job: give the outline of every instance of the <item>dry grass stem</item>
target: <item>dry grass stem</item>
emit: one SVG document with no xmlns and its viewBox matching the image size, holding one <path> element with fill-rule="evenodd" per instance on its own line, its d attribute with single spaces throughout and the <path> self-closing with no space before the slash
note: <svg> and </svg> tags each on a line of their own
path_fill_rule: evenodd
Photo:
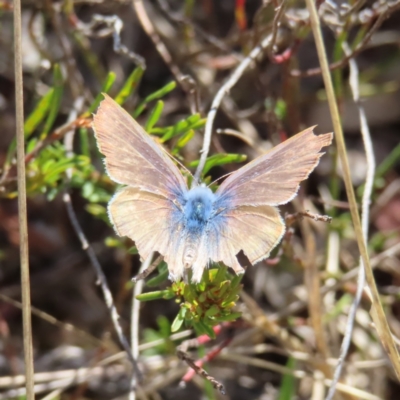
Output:
<svg viewBox="0 0 400 400">
<path fill-rule="evenodd" d="M 372 306 L 371 315 L 376 325 L 378 335 L 389 356 L 398 378 L 400 380 L 400 362 L 398 352 L 392 337 L 389 327 L 379 296 L 369 260 L 368 252 L 364 237 L 351 178 L 350 170 L 342 128 L 328 64 L 326 54 L 324 43 L 322 37 L 319 17 L 313 0 L 305 0 L 310 13 L 310 20 L 315 40 L 325 86 L 338 149 L 339 156 L 342 164 L 345 187 L 348 198 L 357 241 L 366 275 L 366 278 L 371 295 L 371 300 Z"/>
<path fill-rule="evenodd" d="M 14 63 L 15 85 L 16 111 L 15 110 L 17 146 L 18 193 L 18 216 L 20 255 L 21 282 L 22 292 L 23 330 L 24 355 L 26 379 L 26 400 L 34 400 L 34 375 L 33 352 L 32 334 L 31 311 L 30 277 L 29 270 L 28 226 L 27 221 L 26 178 L 25 169 L 25 148 L 24 125 L 24 108 L 23 85 L 22 56 L 22 35 L 21 4 L 21 0 L 14 0 Z"/>
</svg>

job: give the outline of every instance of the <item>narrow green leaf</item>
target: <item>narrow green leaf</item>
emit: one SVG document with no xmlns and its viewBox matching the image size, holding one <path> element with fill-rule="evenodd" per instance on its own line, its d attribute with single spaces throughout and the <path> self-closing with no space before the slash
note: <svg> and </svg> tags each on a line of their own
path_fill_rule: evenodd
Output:
<svg viewBox="0 0 400 400">
<path fill-rule="evenodd" d="M 375 178 L 379 178 L 384 176 L 387 172 L 395 166 L 395 164 L 399 162 L 400 158 L 400 142 L 390 153 L 381 163 L 377 168 L 376 171 Z"/>
<path fill-rule="evenodd" d="M 169 272 L 168 269 L 167 265 L 164 263 L 165 264 L 161 270 L 160 270 L 158 275 L 150 279 L 146 282 L 146 286 L 150 287 L 154 287 L 159 286 L 159 285 L 167 280 Z"/>
<path fill-rule="evenodd" d="M 63 88 L 64 82 L 61 70 L 59 64 L 55 64 L 53 73 L 54 87 L 53 95 L 52 95 L 50 107 L 48 115 L 43 129 L 41 135 L 40 134 L 41 139 L 45 138 L 50 131 L 58 114 L 61 103 L 63 92 Z"/>
<path fill-rule="evenodd" d="M 86 128 L 80 128 L 79 131 L 79 137 L 80 141 L 81 153 L 82 154 L 89 158 L 90 158 L 90 149 L 88 133 L 88 129 Z"/>
<path fill-rule="evenodd" d="M 205 316 L 208 317 L 212 317 L 216 315 L 221 311 L 219 307 L 218 306 L 214 304 L 205 312 Z"/>
<path fill-rule="evenodd" d="M 133 70 L 133 71 L 129 76 L 125 82 L 122 88 L 119 92 L 115 98 L 115 100 L 118 104 L 122 105 L 126 100 L 137 88 L 143 75 L 144 71 L 142 68 L 138 67 Z"/>
<path fill-rule="evenodd" d="M 135 246 L 133 246 L 129 248 L 127 252 L 128 252 L 128 254 L 134 255 L 139 254 L 138 251 L 137 247 Z"/>
<path fill-rule="evenodd" d="M 210 169 L 216 166 L 223 165 L 231 163 L 239 163 L 244 161 L 248 158 L 247 157 L 246 155 L 234 154 L 216 154 L 207 158 L 207 159 L 203 172 L 204 175 L 207 174 Z M 195 160 L 188 165 L 191 167 L 197 167 L 199 160 Z"/>
<path fill-rule="evenodd" d="M 171 326 L 171 332 L 177 332 L 181 327 L 184 321 L 187 310 L 185 307 L 181 307 Z"/>
<path fill-rule="evenodd" d="M 294 398 L 295 396 L 296 381 L 294 375 L 292 374 L 287 373 L 283 375 L 280 388 L 278 400 L 290 400 Z M 293 357 L 289 357 L 288 362 L 287 360 L 286 368 L 291 369 L 289 370 L 294 370 L 295 363 L 295 359 Z"/>
<path fill-rule="evenodd" d="M 164 103 L 162 100 L 158 100 L 156 104 L 152 110 L 148 119 L 145 126 L 145 131 L 150 132 L 152 128 L 156 125 L 161 115 L 164 108 Z"/>
<path fill-rule="evenodd" d="M 49 109 L 51 105 L 52 97 L 53 99 L 54 88 L 51 88 L 40 100 L 39 102 L 31 113 L 26 120 L 24 126 L 25 137 L 29 137 L 33 133 L 37 126 L 41 123 L 48 113 Z"/>
<path fill-rule="evenodd" d="M 153 292 L 143 293 L 137 296 L 136 297 L 137 300 L 144 301 L 148 301 L 160 299 L 170 299 L 174 297 L 174 295 L 171 291 L 167 289 L 168 290 L 155 291 Z"/>
<path fill-rule="evenodd" d="M 171 82 L 169 83 L 159 90 L 146 97 L 138 106 L 134 112 L 132 117 L 136 118 L 143 112 L 146 107 L 146 105 L 150 102 L 161 98 L 170 92 L 176 87 L 176 83 L 175 82 Z"/>
<path fill-rule="evenodd" d="M 215 339 L 216 337 L 214 330 L 213 331 L 212 326 L 208 325 L 202 321 L 197 321 L 199 322 L 194 322 L 193 325 L 194 328 L 198 334 L 204 334 L 208 335 L 211 339 Z"/>
<path fill-rule="evenodd" d="M 176 88 L 176 82 L 172 81 L 160 89 L 146 97 L 144 101 L 146 103 L 148 103 L 154 100 L 159 99 L 165 96 L 170 92 Z"/>
<path fill-rule="evenodd" d="M 179 150 L 186 146 L 187 143 L 193 138 L 195 133 L 192 129 L 188 131 L 183 135 L 179 138 L 174 148 L 174 152 Z"/>
<path fill-rule="evenodd" d="M 195 114 L 184 120 L 182 120 L 175 124 L 172 129 L 165 133 L 161 140 L 163 142 L 167 141 L 176 136 L 183 134 L 192 129 L 195 130 L 200 128 L 204 126 L 206 122 L 206 119 L 202 118 L 199 114 Z"/>
<path fill-rule="evenodd" d="M 102 93 L 108 93 L 116 79 L 116 74 L 113 72 L 109 72 L 104 82 L 100 93 L 98 94 L 86 113 L 84 113 L 83 117 L 88 116 L 95 111 L 104 97 Z"/>
<path fill-rule="evenodd" d="M 242 314 L 239 312 L 233 312 L 226 315 L 220 316 L 214 318 L 216 323 L 224 322 L 228 322 L 235 321 L 240 318 Z"/>
</svg>

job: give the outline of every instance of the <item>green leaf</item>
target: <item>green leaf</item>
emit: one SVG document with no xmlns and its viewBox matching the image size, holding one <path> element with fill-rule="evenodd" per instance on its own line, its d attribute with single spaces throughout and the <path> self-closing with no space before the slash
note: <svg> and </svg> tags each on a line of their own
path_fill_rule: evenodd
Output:
<svg viewBox="0 0 400 400">
<path fill-rule="evenodd" d="M 295 396 L 295 391 L 296 383 L 295 378 L 293 374 L 286 373 L 282 378 L 280 390 L 278 400 L 290 400 L 294 398 Z M 294 369 L 295 364 L 295 360 L 293 357 L 289 357 L 288 362 L 287 360 L 286 368 L 290 369 L 292 372 Z"/>
<path fill-rule="evenodd" d="M 137 88 L 143 75 L 144 71 L 142 68 L 138 67 L 133 70 L 133 71 L 127 79 L 124 84 L 122 88 L 119 92 L 115 98 L 115 100 L 118 104 L 122 105 L 126 100 Z"/>
<path fill-rule="evenodd" d="M 122 248 L 123 246 L 120 240 L 115 237 L 114 237 L 108 236 L 110 237 L 106 237 L 106 238 L 104 241 L 105 245 L 108 247 L 118 248 Z"/>
<path fill-rule="evenodd" d="M 215 323 L 228 322 L 235 321 L 240 318 L 242 314 L 239 312 L 234 312 L 221 316 L 215 317 Z"/>
<path fill-rule="evenodd" d="M 215 316 L 220 313 L 221 310 L 220 309 L 217 305 L 213 304 L 205 313 L 206 318 L 207 317 L 211 317 Z"/>
<path fill-rule="evenodd" d="M 163 97 L 170 92 L 175 89 L 176 85 L 176 83 L 175 82 L 171 82 L 169 83 L 159 90 L 146 97 L 138 106 L 133 114 L 133 117 L 136 118 L 141 114 L 146 107 L 147 103 L 151 102 L 151 101 L 159 99 Z"/>
<path fill-rule="evenodd" d="M 153 292 L 143 293 L 137 296 L 136 297 L 137 300 L 144 301 L 150 301 L 160 299 L 170 299 L 174 297 L 174 293 L 171 290 L 167 289 L 168 290 L 155 291 Z"/>
<path fill-rule="evenodd" d="M 206 119 L 201 117 L 198 113 L 190 116 L 186 120 L 182 120 L 177 123 L 170 129 L 165 133 L 161 140 L 163 142 L 164 142 L 178 135 L 183 134 L 192 129 L 198 129 L 204 126 L 206 122 Z"/>
<path fill-rule="evenodd" d="M 185 307 L 181 307 L 171 326 L 171 332 L 177 332 L 181 327 L 184 321 L 187 310 Z"/>
<path fill-rule="evenodd" d="M 286 117 L 287 113 L 287 107 L 286 102 L 282 99 L 278 99 L 275 105 L 275 113 L 279 120 L 283 121 Z"/>
<path fill-rule="evenodd" d="M 192 129 L 188 131 L 183 135 L 179 138 L 174 148 L 173 154 L 177 152 L 184 147 L 185 147 L 188 142 L 193 138 L 195 133 Z"/>
<path fill-rule="evenodd" d="M 399 162 L 400 158 L 400 142 L 390 153 L 381 163 L 377 168 L 376 171 L 375 178 L 379 178 L 384 176 L 387 172 L 395 166 L 395 164 Z"/>
<path fill-rule="evenodd" d="M 97 204 L 87 204 L 85 208 L 89 213 L 97 217 L 106 216 L 107 214 L 106 206 L 105 208 L 103 205 Z"/>
<path fill-rule="evenodd" d="M 150 132 L 152 128 L 156 125 L 161 115 L 164 108 L 164 102 L 160 99 L 156 104 L 152 110 L 148 119 L 145 126 L 145 131 Z"/>
<path fill-rule="evenodd" d="M 223 165 L 231 163 L 239 163 L 244 161 L 248 158 L 247 157 L 246 155 L 234 154 L 225 154 L 219 153 L 221 154 L 216 154 L 209 157 L 207 159 L 205 166 L 203 170 L 203 175 L 207 174 L 210 169 L 216 166 Z M 199 160 L 195 160 L 188 165 L 191 167 L 197 167 L 199 163 Z"/>
<path fill-rule="evenodd" d="M 63 88 L 64 82 L 61 70 L 59 64 L 55 64 L 53 74 L 54 84 L 54 88 L 49 111 L 44 127 L 40 136 L 41 139 L 45 138 L 50 131 L 58 114 L 61 103 L 63 92 Z"/>
<path fill-rule="evenodd" d="M 37 126 L 41 123 L 48 113 L 52 101 L 53 95 L 55 89 L 52 88 L 42 97 L 37 105 L 28 117 L 25 122 L 24 127 L 25 137 L 29 137 L 33 133 Z"/>
<path fill-rule="evenodd" d="M 159 285 L 167 280 L 169 272 L 167 266 L 164 262 L 163 265 L 162 269 L 159 270 L 159 274 L 156 276 L 150 279 L 146 282 L 146 286 L 150 287 L 154 287 L 159 286 Z"/>
<path fill-rule="evenodd" d="M 173 81 L 167 84 L 163 87 L 145 98 L 144 102 L 148 103 L 154 100 L 161 98 L 165 96 L 170 92 L 176 88 L 176 82 Z"/>
<path fill-rule="evenodd" d="M 109 72 L 104 82 L 100 93 L 98 94 L 86 113 L 85 112 L 83 116 L 88 116 L 96 110 L 100 103 L 103 99 L 104 98 L 103 93 L 108 93 L 112 86 L 116 78 L 116 74 L 113 72 Z"/>
<path fill-rule="evenodd" d="M 197 321 L 199 322 L 193 322 L 193 326 L 198 335 L 199 334 L 204 334 L 208 335 L 211 339 L 215 339 L 216 337 L 214 330 L 213 331 L 212 326 L 208 325 L 201 321 Z"/>
<path fill-rule="evenodd" d="M 139 254 L 138 251 L 137 247 L 135 246 L 133 246 L 129 248 L 127 252 L 128 252 L 128 254 L 134 255 Z"/>
<path fill-rule="evenodd" d="M 81 153 L 87 157 L 89 158 L 90 156 L 90 149 L 88 133 L 88 129 L 86 128 L 80 128 L 79 130 L 79 134 Z"/>
</svg>

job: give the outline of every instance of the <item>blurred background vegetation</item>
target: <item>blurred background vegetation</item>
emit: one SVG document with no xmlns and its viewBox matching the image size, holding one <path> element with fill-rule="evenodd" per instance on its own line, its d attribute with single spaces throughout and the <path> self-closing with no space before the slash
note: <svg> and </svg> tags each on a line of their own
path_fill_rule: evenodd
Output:
<svg viewBox="0 0 400 400">
<path fill-rule="evenodd" d="M 205 183 L 221 177 L 306 127 L 317 124 L 317 133 L 333 131 L 307 9 L 301 1 L 221 0 L 158 0 L 150 1 L 106 0 L 22 1 L 24 89 L 29 246 L 33 313 L 33 338 L 38 398 L 59 399 L 128 399 L 132 367 L 120 347 L 95 271 L 73 228 L 66 207 L 65 193 L 69 193 L 75 216 L 99 260 L 109 286 L 126 336 L 130 334 L 133 277 L 139 272 L 140 260 L 132 241 L 114 235 L 105 208 L 117 186 L 106 176 L 91 127 L 92 115 L 102 98 L 101 92 L 107 92 L 192 172 L 198 163 L 207 113 L 215 94 L 236 67 L 267 35 L 273 35 L 273 45 L 263 51 L 223 100 L 215 122 L 210 155 L 203 171 Z M 136 397 L 143 399 L 214 399 L 222 397 L 209 380 L 186 374 L 188 366 L 176 354 L 177 345 L 190 348 L 193 359 L 203 358 L 205 369 L 226 388 L 227 398 L 236 400 L 259 399 L 324 399 L 322 371 L 329 380 L 338 355 L 349 310 L 355 294 L 359 255 L 334 144 L 310 178 L 303 183 L 296 201 L 282 208 L 282 214 L 305 211 L 332 216 L 332 224 L 288 217 L 289 231 L 270 259 L 248 268 L 240 283 L 235 277 L 229 286 L 225 269 L 210 274 L 207 285 L 217 283 L 226 296 L 224 306 L 235 303 L 230 317 L 215 318 L 215 308 L 197 310 L 208 322 L 192 331 L 175 300 L 190 302 L 193 294 L 171 286 L 162 262 L 143 288 L 141 309 L 139 325 L 140 352 L 139 365 L 144 377 Z M 345 1 L 317 1 L 350 161 L 353 182 L 359 201 L 363 193 L 367 167 L 358 111 L 360 103 L 365 110 L 377 166 L 371 199 L 368 246 L 381 299 L 393 336 L 400 338 L 400 23 L 400 1 L 349 0 Z M 2 0 L 0 10 L 0 399 L 24 398 L 18 219 L 16 186 L 12 0 Z M 368 297 L 364 296 L 359 307 L 337 399 L 397 399 L 400 387 L 370 319 Z M 349 59 L 357 61 L 360 102 L 354 102 L 349 83 Z M 313 304 L 316 284 L 320 286 L 321 304 Z M 318 274 L 310 281 L 310 265 L 314 263 Z M 209 292 L 209 286 L 203 286 L 195 297 Z M 181 341 L 198 336 L 197 343 Z"/>
</svg>

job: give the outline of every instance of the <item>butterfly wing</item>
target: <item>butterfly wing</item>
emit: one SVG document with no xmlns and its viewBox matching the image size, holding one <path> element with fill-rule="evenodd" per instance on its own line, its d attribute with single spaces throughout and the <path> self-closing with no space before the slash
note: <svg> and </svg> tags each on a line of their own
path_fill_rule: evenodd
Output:
<svg viewBox="0 0 400 400">
<path fill-rule="evenodd" d="M 333 137 L 332 133 L 316 136 L 313 132 L 313 126 L 301 132 L 275 147 L 264 155 L 259 157 L 228 177 L 220 186 L 216 193 L 220 198 L 229 200 L 231 207 L 247 205 L 253 206 L 264 205 L 274 206 L 287 203 L 296 195 L 300 182 L 306 179 L 316 166 L 324 153 L 320 152 L 323 147 L 330 145 Z"/>
<path fill-rule="evenodd" d="M 228 210 L 216 221 L 210 224 L 209 228 L 200 244 L 199 254 L 207 254 L 212 261 L 217 262 L 222 262 L 233 269 L 236 273 L 240 273 L 244 272 L 236 256 L 242 250 L 252 264 L 254 264 L 269 256 L 270 252 L 280 241 L 285 231 L 285 226 L 277 208 L 269 206 L 240 206 L 233 209 Z M 200 281 L 205 264 L 203 259 L 200 264 L 197 260 L 193 265 L 193 274 L 192 279 L 196 282 Z"/>
<path fill-rule="evenodd" d="M 139 253 L 143 259 L 147 259 L 155 250 L 165 257 L 164 258 L 168 265 L 171 278 L 175 280 L 179 280 L 183 274 L 184 267 L 183 262 L 183 254 L 185 242 L 182 220 L 179 217 L 179 211 L 175 209 L 171 205 L 171 201 L 162 196 L 149 192 L 143 191 L 137 188 L 125 187 L 115 194 L 108 206 L 109 217 L 119 235 L 129 237 L 134 241 Z"/>
<path fill-rule="evenodd" d="M 274 148 L 270 151 L 229 176 L 220 186 L 216 193 L 218 206 L 223 211 L 210 226 L 206 242 L 210 256 L 213 261 L 221 261 L 228 266 L 232 267 L 236 273 L 243 272 L 236 256 L 242 250 L 253 265 L 269 256 L 272 249 L 278 244 L 285 232 L 285 226 L 278 210 L 275 205 L 283 204 L 291 200 L 297 192 L 301 181 L 307 178 L 317 164 L 322 154 L 321 149 L 332 142 L 332 134 L 314 136 L 313 128 L 309 128 Z"/>
<path fill-rule="evenodd" d="M 100 151 L 105 157 L 105 162 L 108 174 L 115 181 L 129 186 L 122 189 L 113 197 L 108 206 L 109 217 L 117 233 L 121 236 L 127 236 L 134 241 L 142 258 L 146 259 L 155 251 L 159 252 L 168 264 L 172 279 L 178 280 L 183 274 L 183 254 L 185 242 L 182 232 L 183 228 L 180 218 L 181 213 L 174 203 L 175 199 L 180 199 L 187 190 L 185 181 L 178 169 L 162 149 L 124 109 L 108 96 L 104 94 L 105 98 L 101 103 L 97 113 L 94 117 L 93 125 Z"/>
<path fill-rule="evenodd" d="M 93 120 L 93 126 L 100 152 L 105 155 L 105 163 L 108 174 L 116 182 L 138 188 L 167 197 L 187 190 L 186 184 L 182 175 L 178 169 L 162 149 L 127 112 L 112 99 L 104 93 L 105 98 L 101 103 L 99 108 Z"/>
</svg>

